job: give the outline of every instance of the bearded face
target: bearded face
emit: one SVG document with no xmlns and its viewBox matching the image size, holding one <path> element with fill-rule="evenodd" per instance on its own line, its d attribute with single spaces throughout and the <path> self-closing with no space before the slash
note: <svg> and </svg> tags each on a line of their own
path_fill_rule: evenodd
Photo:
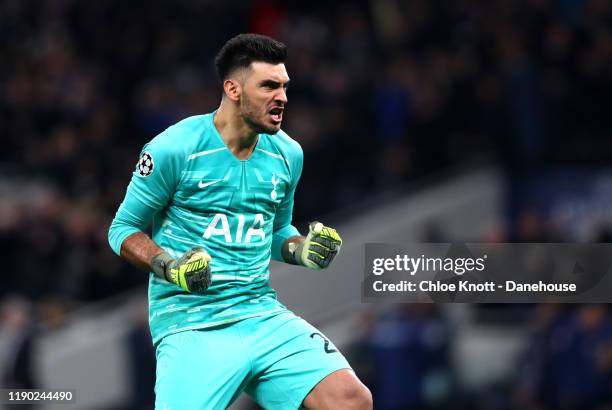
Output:
<svg viewBox="0 0 612 410">
<path fill-rule="evenodd" d="M 274 134 L 280 130 L 284 109 L 287 102 L 286 90 L 289 80 L 284 64 L 272 64 L 261 62 L 254 62 L 246 75 L 242 85 L 242 90 L 239 101 L 240 114 L 247 125 L 256 133 Z"/>
</svg>

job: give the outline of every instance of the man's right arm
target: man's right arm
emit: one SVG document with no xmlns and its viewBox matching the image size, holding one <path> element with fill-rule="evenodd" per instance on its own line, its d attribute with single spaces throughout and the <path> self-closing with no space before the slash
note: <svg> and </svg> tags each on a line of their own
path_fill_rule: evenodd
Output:
<svg viewBox="0 0 612 410">
<path fill-rule="evenodd" d="M 169 255 L 145 234 L 141 232 L 137 232 L 126 238 L 121 246 L 121 256 L 135 266 L 148 271 L 153 271 L 156 276 L 179 286 L 188 292 L 202 294 L 206 292 L 211 283 L 210 255 L 203 248 L 194 248 L 184 254 L 180 259 L 176 260 Z"/>
<path fill-rule="evenodd" d="M 168 254 L 144 232 L 147 228 L 154 215 L 158 210 L 139 200 L 134 193 L 133 185 L 134 181 L 132 180 L 126 194 L 125 198 L 118 211 L 110 227 L 108 234 L 109 243 L 113 251 L 133 265 L 142 270 L 149 272 L 153 271 L 159 278 L 166 279 L 164 273 L 159 269 L 154 269 L 153 259 L 162 254 Z M 169 255 L 165 259 L 172 259 Z"/>
<path fill-rule="evenodd" d="M 184 156 L 176 149 L 176 145 L 168 147 L 159 141 L 154 140 L 144 148 L 127 190 L 125 197 L 110 227 L 108 235 L 109 243 L 114 252 L 135 266 L 143 270 L 153 273 L 158 277 L 181 287 L 186 291 L 194 293 L 205 293 L 211 282 L 210 256 L 203 248 L 194 248 L 186 252 L 176 260 L 159 246 L 144 232 L 155 215 L 168 205 L 175 191 Z"/>
<path fill-rule="evenodd" d="M 129 184 L 124 198 L 113 220 L 109 230 L 108 237 L 110 246 L 117 255 L 124 256 L 131 262 L 140 267 L 146 269 L 150 266 L 151 252 L 155 252 L 157 245 L 143 233 L 147 229 L 155 215 L 167 206 L 174 194 L 178 181 L 184 155 L 177 149 L 176 144 L 169 143 L 168 134 L 162 133 L 143 148 Z M 144 234 L 144 240 L 142 235 L 138 235 L 135 241 L 124 246 L 124 242 L 130 237 L 136 233 Z M 144 246 L 143 250 L 136 248 L 140 245 Z"/>
<path fill-rule="evenodd" d="M 120 251 L 120 256 L 127 260 L 128 262 L 142 270 L 149 272 L 153 270 L 151 261 L 152 262 L 153 258 L 163 253 L 165 251 L 157 245 L 149 236 L 142 232 L 137 232 L 127 237 L 122 243 Z"/>
<path fill-rule="evenodd" d="M 165 252 L 145 232 L 155 215 L 167 206 L 175 191 L 184 156 L 175 144 L 168 143 L 171 136 L 166 133 L 162 133 L 143 148 L 122 202 L 109 229 L 108 236 L 109 243 L 114 252 L 119 255 L 138 268 L 149 272 L 154 271 L 152 263 L 153 258 Z"/>
</svg>

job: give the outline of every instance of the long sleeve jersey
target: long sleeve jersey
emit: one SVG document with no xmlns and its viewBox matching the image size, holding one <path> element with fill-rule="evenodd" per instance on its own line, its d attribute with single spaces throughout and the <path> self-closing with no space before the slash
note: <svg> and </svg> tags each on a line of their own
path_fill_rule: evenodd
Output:
<svg viewBox="0 0 612 410">
<path fill-rule="evenodd" d="M 226 324 L 249 317 L 274 313 L 286 310 L 276 299 L 276 293 L 269 285 L 269 258 L 282 261 L 281 248 L 286 239 L 300 233 L 291 225 L 294 193 L 302 171 L 303 155 L 300 145 L 281 130 L 274 135 L 260 134 L 253 152 L 247 160 L 239 160 L 224 143 L 213 122 L 213 113 L 186 118 L 167 129 L 144 146 L 123 200 L 109 230 L 109 242 L 115 253 L 119 254 L 124 239 L 137 232 L 143 232 L 152 224 L 152 239 L 173 257 L 178 257 L 191 248 L 198 246 L 207 250 L 211 256 L 212 283 L 205 295 L 192 294 L 150 273 L 149 278 L 149 320 L 154 343 L 171 333 Z"/>
</svg>

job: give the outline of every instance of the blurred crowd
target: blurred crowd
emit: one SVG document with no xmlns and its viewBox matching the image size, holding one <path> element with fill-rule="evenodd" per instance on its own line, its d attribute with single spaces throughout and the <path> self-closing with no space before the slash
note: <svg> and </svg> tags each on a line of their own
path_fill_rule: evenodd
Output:
<svg viewBox="0 0 612 410">
<path fill-rule="evenodd" d="M 287 66 L 291 79 L 285 130 L 302 144 L 305 152 L 304 173 L 296 196 L 295 221 L 302 228 L 304 222 L 416 179 L 465 164 L 494 162 L 509 175 L 508 205 L 512 235 L 505 233 L 487 240 L 573 240 L 542 230 L 538 211 L 522 205 L 521 185 L 539 173 L 569 167 L 596 169 L 612 161 L 612 116 L 607 114 L 612 96 L 612 3 L 608 0 L 406 0 L 381 0 L 346 2 L 215 1 L 177 0 L 173 2 L 45 0 L 3 0 L 0 4 L 0 91 L 0 243 L 4 273 L 0 299 L 14 293 L 26 297 L 26 304 L 6 298 L 8 306 L 27 306 L 45 317 L 83 303 L 99 300 L 146 281 L 146 275 L 131 268 L 112 253 L 106 242 L 107 228 L 122 198 L 141 147 L 164 128 L 187 116 L 210 112 L 218 106 L 221 94 L 212 63 L 215 52 L 236 33 L 251 31 L 272 35 L 289 46 Z M 610 314 L 558 308 L 543 322 L 533 319 L 538 330 L 523 362 L 540 378 L 514 387 L 524 409 L 561 391 L 591 396 L 584 388 L 600 389 L 594 374 L 610 376 L 610 348 L 596 357 L 589 349 L 603 338 L 610 343 Z M 447 348 L 440 338 L 447 330 L 434 312 L 407 310 L 379 321 L 367 339 L 375 357 L 401 367 L 393 352 L 379 349 L 381 330 L 439 335 L 433 353 L 443 358 Z M 560 357 L 576 358 L 582 385 L 568 386 Z M 5 311 L 0 323 L 4 329 L 23 328 L 23 312 L 16 308 Z M 444 364 L 437 360 L 433 385 L 441 387 Z M 407 340 L 410 358 L 428 349 Z M 537 352 L 562 342 L 566 344 L 543 356 Z M 559 342 L 554 334 L 562 326 L 567 337 Z M 414 369 L 410 379 L 420 380 L 422 369 Z M 555 373 L 554 385 L 541 384 Z M 325 202 L 311 199 L 324 192 Z M 411 396 L 421 400 L 416 389 Z M 402 324 L 405 318 L 419 318 Z"/>
<path fill-rule="evenodd" d="M 492 343 L 501 343 L 500 336 L 495 336 L 495 332 L 520 333 L 523 337 L 517 354 L 496 358 L 500 361 L 512 361 L 511 369 L 502 375 L 491 373 L 476 386 L 468 386 L 463 377 L 469 377 L 470 369 L 462 369 L 458 364 L 457 350 L 458 334 L 467 331 L 449 320 L 442 307 L 435 305 L 397 305 L 380 315 L 361 319 L 362 338 L 350 351 L 353 366 L 373 392 L 376 409 L 387 410 L 427 409 L 526 410 L 550 409 L 569 410 L 607 410 L 612 408 L 612 313 L 608 305 L 586 305 L 582 306 L 541 304 L 530 310 L 531 321 L 523 321 L 523 326 L 496 323 L 495 327 L 484 332 L 480 319 L 470 324 L 470 328 L 481 332 L 479 343 L 483 347 L 483 340 L 493 336 Z M 496 368 L 496 365 L 474 356 L 468 367 Z"/>
</svg>

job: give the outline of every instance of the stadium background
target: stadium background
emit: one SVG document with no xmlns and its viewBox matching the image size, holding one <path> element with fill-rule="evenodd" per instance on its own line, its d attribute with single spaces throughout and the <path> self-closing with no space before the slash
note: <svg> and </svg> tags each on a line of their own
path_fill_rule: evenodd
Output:
<svg viewBox="0 0 612 410">
<path fill-rule="evenodd" d="M 288 70 L 292 80 L 284 129 L 301 142 L 305 152 L 304 172 L 296 198 L 295 219 L 300 228 L 315 217 L 348 228 L 359 214 L 415 198 L 431 198 L 423 192 L 452 185 L 458 178 L 484 171 L 496 176 L 482 184 L 498 193 L 500 214 L 476 230 L 481 217 L 475 209 L 469 215 L 475 226 L 450 233 L 443 214 L 429 216 L 415 239 L 434 241 L 610 241 L 611 226 L 612 94 L 612 2 L 605 0 L 501 0 L 312 2 L 297 5 L 279 1 L 221 2 L 178 0 L 173 2 L 44 0 L 1 0 L 0 7 L 0 242 L 2 269 L 0 332 L 0 385 L 4 387 L 48 387 L 39 370 L 40 343 L 83 315 L 94 321 L 106 305 L 143 294 L 146 275 L 129 267 L 111 252 L 106 240 L 107 228 L 121 200 L 141 146 L 168 125 L 186 116 L 212 111 L 221 97 L 212 64 L 213 55 L 230 36 L 249 31 L 270 34 L 289 46 Z M 608 306 L 506 305 L 453 306 L 393 305 L 364 307 L 333 323 L 352 327 L 354 337 L 342 347 L 374 394 L 376 409 L 517 408 L 603 409 L 612 407 L 612 317 Z M 113 406 L 124 408 L 150 408 L 154 364 L 140 300 L 122 343 L 130 363 L 125 366 L 128 393 Z M 517 341 L 506 368 L 466 384 L 461 370 L 469 367 L 454 335 L 466 325 L 479 330 L 468 340 L 477 345 L 491 335 L 513 335 Z M 436 207 L 433 201 L 406 206 L 405 218 L 411 218 L 408 209 Z M 445 201 L 458 201 L 459 193 L 446 195 Z M 361 270 L 352 273 L 359 282 Z"/>
</svg>

